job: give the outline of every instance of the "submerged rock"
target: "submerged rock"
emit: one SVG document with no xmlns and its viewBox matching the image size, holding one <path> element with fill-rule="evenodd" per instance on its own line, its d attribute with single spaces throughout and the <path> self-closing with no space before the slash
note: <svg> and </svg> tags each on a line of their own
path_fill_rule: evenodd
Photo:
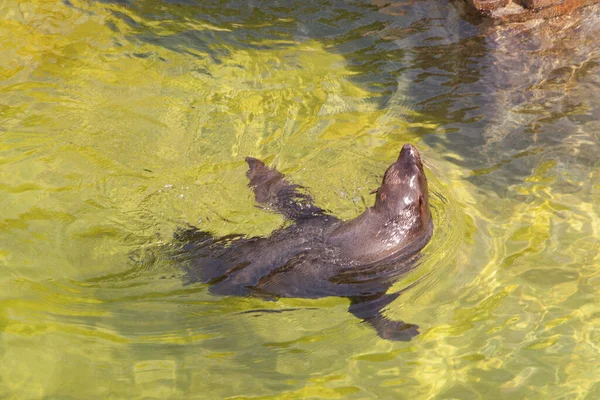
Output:
<svg viewBox="0 0 600 400">
<path fill-rule="evenodd" d="M 465 0 L 468 6 L 481 15 L 491 17 L 497 23 L 505 23 L 522 22 L 533 19 L 547 19 L 568 13 L 579 8 L 597 3 L 600 0 Z"/>
</svg>

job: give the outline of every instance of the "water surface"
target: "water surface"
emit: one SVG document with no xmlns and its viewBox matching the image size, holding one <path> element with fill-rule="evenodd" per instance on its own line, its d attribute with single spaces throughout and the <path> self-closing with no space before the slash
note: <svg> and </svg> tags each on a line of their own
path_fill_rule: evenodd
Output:
<svg viewBox="0 0 600 400">
<path fill-rule="evenodd" d="M 545 24 L 534 22 L 512 27 L 491 27 L 463 17 L 454 5 L 429 0 L 406 4 L 360 1 L 297 2 L 158 0 L 5 0 L 0 7 L 0 238 L 0 395 L 17 399 L 193 398 L 202 399 L 402 399 L 594 399 L 600 397 L 600 327 L 599 201 L 600 69 L 598 6 Z M 422 334 L 409 343 L 384 341 L 348 312 L 345 298 L 267 300 L 211 296 L 204 285 L 183 285 L 181 270 L 158 249 L 169 244 L 176 227 L 192 224 L 217 234 L 267 235 L 285 222 L 279 216 L 257 208 L 246 185 L 244 156 L 260 157 L 312 191 L 319 205 L 346 219 L 355 217 L 375 200 L 368 192 L 377 187 L 385 169 L 407 141 L 418 146 L 427 164 L 436 229 L 419 267 L 393 286 L 396 291 L 420 281 L 388 307 L 386 315 L 420 325 Z"/>
</svg>

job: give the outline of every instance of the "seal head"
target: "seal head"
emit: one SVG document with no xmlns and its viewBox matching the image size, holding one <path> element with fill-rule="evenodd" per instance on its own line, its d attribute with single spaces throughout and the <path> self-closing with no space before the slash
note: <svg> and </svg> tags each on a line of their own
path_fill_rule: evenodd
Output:
<svg viewBox="0 0 600 400">
<path fill-rule="evenodd" d="M 428 185 L 420 155 L 415 146 L 406 143 L 402 149 L 398 158 L 386 171 L 381 186 L 376 190 L 377 196 L 374 204 L 355 219 L 341 223 L 329 235 L 328 242 L 338 249 L 340 257 L 356 261 L 360 264 L 367 264 L 404 258 L 422 249 L 429 240 L 433 231 L 433 225 L 429 205 Z"/>
<path fill-rule="evenodd" d="M 410 144 L 405 144 L 402 149 L 396 162 L 389 167 L 386 171 L 381 185 L 378 190 L 374 207 L 374 211 L 392 218 L 402 215 L 407 218 L 412 216 L 417 217 L 423 225 L 427 225 L 431 219 L 429 203 L 428 185 L 420 155 L 416 147 Z"/>
</svg>

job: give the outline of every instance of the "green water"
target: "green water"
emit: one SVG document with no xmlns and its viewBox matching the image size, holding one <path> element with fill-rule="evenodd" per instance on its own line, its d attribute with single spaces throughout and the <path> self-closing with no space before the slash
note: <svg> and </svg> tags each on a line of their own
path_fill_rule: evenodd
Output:
<svg viewBox="0 0 600 400">
<path fill-rule="evenodd" d="M 600 67 L 598 7 L 549 24 L 493 28 L 462 19 L 453 6 L 425 0 L 408 5 L 361 1 L 298 2 L 111 0 L 103 1 L 3 0 L 0 11 L 0 398 L 29 399 L 587 399 L 600 398 L 600 262 L 598 258 L 600 210 Z M 212 296 L 203 285 L 183 285 L 181 270 L 160 251 L 177 227 L 192 224 L 217 234 L 267 235 L 283 223 L 281 217 L 257 208 L 246 185 L 244 156 L 260 157 L 312 191 L 319 205 L 346 219 L 354 217 L 375 200 L 368 192 L 377 187 L 384 171 L 406 141 L 417 145 L 427 165 L 436 230 L 420 267 L 393 286 L 396 291 L 420 280 L 386 309 L 389 316 L 420 325 L 421 334 L 409 343 L 385 341 L 347 312 L 348 300 L 338 298 L 266 300 Z"/>
</svg>

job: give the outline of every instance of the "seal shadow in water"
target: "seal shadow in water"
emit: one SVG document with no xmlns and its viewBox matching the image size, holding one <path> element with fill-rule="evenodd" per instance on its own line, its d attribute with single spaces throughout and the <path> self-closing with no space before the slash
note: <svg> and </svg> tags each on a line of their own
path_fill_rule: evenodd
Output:
<svg viewBox="0 0 600 400">
<path fill-rule="evenodd" d="M 430 240 L 433 230 L 427 182 L 418 150 L 410 144 L 405 144 L 398 158 L 386 171 L 381 185 L 376 191 L 376 202 L 353 220 L 342 221 L 315 205 L 311 196 L 303 191 L 301 187 L 286 180 L 282 174 L 254 158 L 246 158 L 249 168 L 247 174 L 257 202 L 278 212 L 295 223 L 290 226 L 277 230 L 268 237 L 249 237 L 234 235 L 216 238 L 206 232 L 192 228 L 175 233 L 175 259 L 184 266 L 186 283 L 204 282 L 210 285 L 209 292 L 220 295 L 255 296 L 271 299 L 280 297 L 313 298 L 336 296 L 348 298 L 350 302 L 349 312 L 372 326 L 383 339 L 408 341 L 419 333 L 418 326 L 388 319 L 381 311 L 401 294 L 386 292 L 400 276 L 415 267 L 420 256 L 420 251 Z"/>
</svg>

